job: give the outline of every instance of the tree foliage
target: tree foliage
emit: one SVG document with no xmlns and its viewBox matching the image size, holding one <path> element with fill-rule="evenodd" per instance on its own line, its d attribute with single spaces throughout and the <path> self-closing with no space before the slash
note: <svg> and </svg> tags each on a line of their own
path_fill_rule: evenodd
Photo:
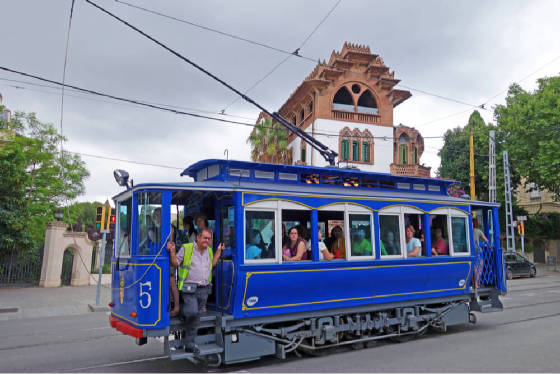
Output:
<svg viewBox="0 0 560 374">
<path fill-rule="evenodd" d="M 489 131 L 496 130 L 495 150 L 496 154 L 496 193 L 498 201 L 504 202 L 504 174 L 498 170 L 503 170 L 503 135 L 494 125 L 485 123 L 479 112 L 474 110 L 465 126 L 446 131 L 444 135 L 444 145 L 438 154 L 441 158 L 441 165 L 438 171 L 438 175 L 443 178 L 458 180 L 468 195 L 470 188 L 469 132 L 473 131 L 475 174 L 475 191 L 478 200 L 488 201 L 489 195 Z M 511 183 L 514 187 L 520 182 L 519 174 L 516 170 L 510 169 Z"/>
<path fill-rule="evenodd" d="M 16 112 L 12 119 L 9 123 L 0 123 L 0 130 L 5 137 L 4 145 L 0 149 L 0 159 L 2 163 L 2 186 L 3 190 L 0 211 L 14 213 L 7 216 L 10 220 L 5 222 L 6 226 L 19 229 L 18 223 L 25 216 L 26 231 L 29 235 L 33 244 L 37 245 L 43 242 L 46 222 L 53 219 L 53 213 L 57 206 L 65 205 L 85 191 L 84 181 L 89 174 L 83 162 L 79 156 L 64 152 L 62 158 L 56 147 L 66 139 L 55 130 L 52 124 L 44 123 L 37 119 L 35 113 Z M 3 160 L 15 159 L 9 169 L 4 170 L 8 167 Z M 9 242 L 9 236 L 2 233 L 1 243 Z M 18 246 L 20 251 L 25 250 L 26 242 L 22 241 Z M 22 194 L 24 203 L 20 203 Z M 1 250 L 7 250 L 4 246 Z"/>
<path fill-rule="evenodd" d="M 556 200 L 560 199 L 560 144 L 560 76 L 538 79 L 538 88 L 532 93 L 524 90 L 517 84 L 511 84 L 506 99 L 506 105 L 497 105 L 494 115 L 502 136 L 505 141 L 504 146 L 509 152 L 511 167 L 518 171 L 525 180 L 536 184 L 539 188 L 551 191 Z"/>
<path fill-rule="evenodd" d="M 288 132 L 283 126 L 278 123 L 272 123 L 270 119 L 266 118 L 265 120 L 257 124 L 247 139 L 247 143 L 251 145 L 251 159 L 254 161 L 269 163 L 286 164 L 290 162 L 290 151 L 288 148 Z"/>
</svg>

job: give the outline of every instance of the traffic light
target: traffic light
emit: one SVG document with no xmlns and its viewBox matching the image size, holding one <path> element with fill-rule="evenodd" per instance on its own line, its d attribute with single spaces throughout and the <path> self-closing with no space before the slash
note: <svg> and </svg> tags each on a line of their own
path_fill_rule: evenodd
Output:
<svg viewBox="0 0 560 374">
<path fill-rule="evenodd" d="M 115 210 L 114 208 L 110 208 L 109 225 L 109 230 L 114 231 L 115 229 L 116 216 L 115 215 Z"/>
<path fill-rule="evenodd" d="M 97 207 L 96 212 L 96 229 L 100 230 L 105 228 L 105 220 L 106 216 L 105 211 L 105 206 L 100 206 L 102 207 Z"/>
</svg>

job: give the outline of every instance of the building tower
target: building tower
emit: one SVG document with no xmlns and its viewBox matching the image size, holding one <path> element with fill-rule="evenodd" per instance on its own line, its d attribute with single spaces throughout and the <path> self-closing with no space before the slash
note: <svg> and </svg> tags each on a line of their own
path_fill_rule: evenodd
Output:
<svg viewBox="0 0 560 374">
<path fill-rule="evenodd" d="M 419 161 L 423 148 L 423 139 L 416 129 L 404 126 L 394 127 L 393 120 L 393 109 L 411 96 L 409 91 L 394 88 L 399 82 L 380 56 L 372 54 L 369 47 L 345 42 L 340 52 L 333 51 L 328 62 L 320 61 L 312 72 L 296 89 L 278 111 L 285 118 L 339 153 L 339 166 L 359 167 L 363 171 L 369 171 L 429 177 L 430 169 L 419 165 Z M 314 150 L 294 134 L 289 134 L 289 147 L 291 151 L 291 163 L 318 166 L 328 166 L 327 162 Z M 399 151 L 405 152 L 404 144 L 397 144 L 396 131 L 399 137 L 406 138 L 406 157 L 399 158 Z M 268 115 L 261 112 L 257 122 L 264 120 Z"/>
</svg>

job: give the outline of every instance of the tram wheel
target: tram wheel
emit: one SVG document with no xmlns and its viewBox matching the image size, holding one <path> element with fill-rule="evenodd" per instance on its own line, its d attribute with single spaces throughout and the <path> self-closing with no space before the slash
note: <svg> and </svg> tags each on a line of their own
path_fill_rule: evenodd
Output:
<svg viewBox="0 0 560 374">
<path fill-rule="evenodd" d="M 470 312 L 469 315 L 469 321 L 471 324 L 475 324 L 477 323 L 477 319 L 476 315 L 472 312 Z"/>
</svg>

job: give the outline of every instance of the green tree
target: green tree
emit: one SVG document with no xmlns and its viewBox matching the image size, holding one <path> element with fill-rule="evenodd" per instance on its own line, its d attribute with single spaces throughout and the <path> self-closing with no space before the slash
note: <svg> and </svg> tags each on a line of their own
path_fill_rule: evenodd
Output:
<svg viewBox="0 0 560 374">
<path fill-rule="evenodd" d="M 65 205 L 85 191 L 84 181 L 89 174 L 83 162 L 79 156 L 68 153 L 61 155 L 57 150 L 57 146 L 66 139 L 57 132 L 52 124 L 44 123 L 38 120 L 35 113 L 16 112 L 12 119 L 9 123 L 0 123 L 0 130 L 11 135 L 5 146 L 0 151 L 0 159 L 9 158 L 9 152 L 14 152 L 22 157 L 21 161 L 13 165 L 18 169 L 12 173 L 13 177 L 6 178 L 2 172 L 3 182 L 8 189 L 7 196 L 16 196 L 21 192 L 19 178 L 25 172 L 24 185 L 25 204 L 18 207 L 19 214 L 23 217 L 27 217 L 27 230 L 35 247 L 43 242 L 46 222 L 53 219 L 53 213 L 57 206 Z M 6 206 L 3 200 L 1 210 Z"/>
<path fill-rule="evenodd" d="M 505 210 L 504 206 L 505 198 L 503 163 L 503 152 L 505 145 L 505 135 L 492 124 L 485 124 L 479 112 L 475 110 L 471 115 L 466 126 L 446 131 L 444 135 L 444 144 L 438 154 L 441 158 L 441 165 L 438 171 L 438 175 L 443 178 L 456 180 L 462 182 L 457 188 L 462 188 L 469 195 L 470 189 L 469 133 L 472 128 L 475 159 L 475 191 L 477 199 L 483 201 L 488 201 L 489 195 L 489 130 L 496 130 L 495 150 L 496 154 L 496 194 L 497 202 L 503 203 L 500 209 L 500 222 L 505 222 Z M 520 183 L 520 176 L 516 169 L 510 168 L 511 185 L 515 187 Z M 527 213 L 516 205 L 514 200 L 513 210 L 514 215 Z"/>
<path fill-rule="evenodd" d="M 10 137 L 6 137 L 7 139 L 0 144 L 0 252 L 13 252 L 17 249 L 31 246 L 31 238 L 29 230 L 29 212 L 27 208 L 26 189 L 28 178 L 25 168 L 26 162 L 23 152 L 14 142 L 9 141 Z"/>
<path fill-rule="evenodd" d="M 288 131 L 279 123 L 272 123 L 271 119 L 266 118 L 265 120 L 257 124 L 247 139 L 247 143 L 251 145 L 251 157 L 252 161 L 270 163 L 286 164 L 290 162 L 290 151 L 288 148 Z"/>
<path fill-rule="evenodd" d="M 511 167 L 524 177 L 526 182 L 533 182 L 540 188 L 548 190 L 552 192 L 556 200 L 560 199 L 560 140 L 560 76 L 538 79 L 538 88 L 533 92 L 524 91 L 518 84 L 512 84 L 508 91 L 505 105 L 498 105 L 495 109 L 494 116 L 503 139 L 505 139 L 504 148 L 508 150 Z"/>
</svg>

